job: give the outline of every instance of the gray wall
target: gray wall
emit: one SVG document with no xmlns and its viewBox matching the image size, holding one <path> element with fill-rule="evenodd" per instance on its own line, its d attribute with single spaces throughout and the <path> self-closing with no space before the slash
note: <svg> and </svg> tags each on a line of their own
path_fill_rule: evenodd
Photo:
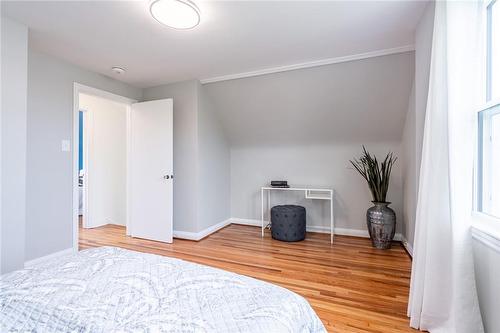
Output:
<svg viewBox="0 0 500 333">
<path fill-rule="evenodd" d="M 174 178 L 174 215 L 173 224 L 174 230 L 178 231 L 197 232 L 197 196 L 198 176 L 197 172 L 198 162 L 198 113 L 197 88 L 198 82 L 194 80 L 144 89 L 143 96 L 145 101 L 158 99 L 169 98 L 173 99 L 173 134 Z"/>
<path fill-rule="evenodd" d="M 278 144 L 283 145 L 364 142 L 388 142 L 401 140 L 409 96 L 414 75 L 414 52 L 402 53 L 305 69 L 206 84 L 204 86 L 215 105 L 215 109 L 232 146 L 262 146 Z"/>
<path fill-rule="evenodd" d="M 221 126 L 220 120 L 215 112 L 213 103 L 207 94 L 203 86 L 198 83 L 198 189 L 197 193 L 198 199 L 198 221 L 199 229 L 201 230 L 226 220 L 230 217 L 230 149 L 228 141 Z"/>
<path fill-rule="evenodd" d="M 0 243 L 1 263 L 0 272 L 3 273 L 22 268 L 24 264 L 25 249 L 26 199 L 26 142 L 27 92 L 28 31 L 26 27 L 5 17 L 1 17 L 1 152 L 1 233 Z"/>
<path fill-rule="evenodd" d="M 142 90 L 101 75 L 80 68 L 50 56 L 38 52 L 30 48 L 28 54 L 28 101 L 27 124 L 28 131 L 27 142 L 27 195 L 26 251 L 25 260 L 30 260 L 72 247 L 72 185 L 72 153 L 61 151 L 61 139 L 72 139 L 73 123 L 73 83 L 76 82 L 127 97 L 140 100 L 142 96 Z"/>
<path fill-rule="evenodd" d="M 421 161 L 425 118 L 427 103 L 427 99 L 429 87 L 429 81 L 432 45 L 432 40 L 434 25 L 434 10 L 435 4 L 432 0 L 428 4 L 417 26 L 415 34 L 415 103 L 416 117 L 415 121 L 416 133 L 416 150 L 417 154 L 416 163 L 419 171 Z"/>
<path fill-rule="evenodd" d="M 353 142 L 348 144 L 300 145 L 289 146 L 271 145 L 264 147 L 232 147 L 231 152 L 231 215 L 236 218 L 253 219 L 260 219 L 261 214 L 260 187 L 266 184 L 272 179 L 286 179 L 292 184 L 334 188 L 335 192 L 334 208 L 336 221 L 335 226 L 339 228 L 361 231 L 366 230 L 366 211 L 371 205 L 371 197 L 366 183 L 359 174 L 349 167 L 349 159 L 360 156 L 361 152 L 361 142 Z M 306 207 L 308 228 L 323 231 L 329 230 L 330 222 L 330 211 L 329 202 L 321 200 L 312 200 L 304 199 L 304 194 L 280 193 L 272 196 L 271 205 L 295 202 Z M 399 166 L 396 165 L 392 175 L 388 199 L 394 203 L 390 206 L 395 210 L 398 217 L 402 215 L 402 181 Z M 367 143 L 367 149 L 381 157 L 389 151 L 399 154 L 399 142 L 389 142 Z M 397 232 L 400 232 L 400 224 L 397 224 Z"/>
<path fill-rule="evenodd" d="M 113 79 L 87 71 L 48 55 L 29 49 L 28 54 L 28 95 L 27 118 L 28 138 L 27 151 L 27 191 L 26 212 L 28 221 L 26 227 L 26 251 L 25 260 L 30 260 L 72 247 L 72 153 L 61 151 L 61 139 L 72 139 L 73 81 L 137 100 L 147 100 L 174 97 L 174 230 L 198 232 L 205 227 L 222 221 L 229 218 L 229 149 L 215 119 L 210 116 L 213 112 L 208 99 L 198 100 L 198 94 L 201 87 L 198 81 L 192 81 L 152 88 L 144 90 L 126 85 Z M 207 217 L 198 219 L 198 204 L 205 201 L 198 199 L 198 194 L 214 199 L 214 188 L 218 191 L 221 200 L 217 202 L 210 202 L 200 208 Z M 199 113 L 206 109 L 207 114 L 202 114 L 199 122 Z M 201 173 L 204 180 L 197 185 Z M 199 156 L 200 146 L 203 151 Z M 202 140 L 197 140 L 201 134 Z"/>
<path fill-rule="evenodd" d="M 413 246 L 419 177 L 426 107 L 428 90 L 433 29 L 434 15 L 434 2 L 429 2 L 418 24 L 415 34 L 415 71 L 414 90 L 408 102 L 408 111 L 404 127 L 402 143 L 402 149 L 404 152 L 403 169 L 404 181 L 404 205 L 403 234 L 410 246 Z"/>
<path fill-rule="evenodd" d="M 408 243 L 410 252 L 412 251 L 414 236 L 415 220 L 417 200 L 418 173 L 419 167 L 416 161 L 417 157 L 416 132 L 416 121 L 415 84 L 413 86 L 408 103 L 408 109 L 401 145 L 401 158 L 400 162 L 402 166 L 403 195 L 404 197 L 403 206 L 402 233 Z"/>
<path fill-rule="evenodd" d="M 319 67 L 214 83 L 204 85 L 214 104 L 231 146 L 231 218 L 260 219 L 260 187 L 275 179 L 287 179 L 291 184 L 333 187 L 336 192 L 335 207 L 338 228 L 366 231 L 364 216 L 371 200 L 367 186 L 360 176 L 349 168 L 349 159 L 360 156 L 362 143 L 379 156 L 391 151 L 399 155 L 400 143 L 414 73 L 414 56 L 411 52 Z M 327 202 L 305 200 L 295 197 L 282 196 L 273 198 L 273 204 L 283 201 L 296 201 L 306 206 L 308 213 L 308 226 L 320 229 L 329 226 L 329 206 Z M 402 221 L 402 178 L 398 163 L 394 170 L 388 199 L 392 201 L 399 220 Z"/>
<path fill-rule="evenodd" d="M 165 98 L 173 98 L 174 122 L 174 230 L 197 233 L 229 218 L 229 165 L 229 146 L 211 102 L 198 80 L 177 83 L 144 89 L 144 100 L 151 100 Z"/>
</svg>

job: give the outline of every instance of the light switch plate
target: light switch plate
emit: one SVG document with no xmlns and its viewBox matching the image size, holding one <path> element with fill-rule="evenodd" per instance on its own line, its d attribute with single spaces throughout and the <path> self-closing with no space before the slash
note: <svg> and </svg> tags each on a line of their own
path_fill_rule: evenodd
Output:
<svg viewBox="0 0 500 333">
<path fill-rule="evenodd" d="M 61 151 L 66 152 L 72 151 L 71 150 L 71 145 L 70 140 L 62 140 L 61 143 Z"/>
</svg>

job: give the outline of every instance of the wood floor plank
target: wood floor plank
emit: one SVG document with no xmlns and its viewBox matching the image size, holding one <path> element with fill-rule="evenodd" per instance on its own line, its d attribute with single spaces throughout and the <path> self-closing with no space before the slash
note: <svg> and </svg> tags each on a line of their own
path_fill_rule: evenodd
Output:
<svg viewBox="0 0 500 333">
<path fill-rule="evenodd" d="M 329 234 L 308 233 L 305 241 L 293 243 L 289 243 L 273 240 L 268 232 L 262 239 L 258 227 L 231 225 L 198 242 L 178 239 L 169 244 L 134 238 L 125 235 L 125 227 L 115 225 L 107 225 L 102 227 L 91 229 L 80 228 L 79 239 L 80 249 L 102 246 L 116 246 L 138 251 L 173 257 L 231 271 L 280 285 L 301 295 L 308 300 L 330 332 L 362 333 L 379 333 L 418 332 L 409 328 L 409 321 L 406 316 L 411 268 L 411 259 L 400 244 L 395 242 L 390 250 L 375 250 L 368 239 L 344 236 L 336 236 L 334 244 L 330 245 Z"/>
</svg>

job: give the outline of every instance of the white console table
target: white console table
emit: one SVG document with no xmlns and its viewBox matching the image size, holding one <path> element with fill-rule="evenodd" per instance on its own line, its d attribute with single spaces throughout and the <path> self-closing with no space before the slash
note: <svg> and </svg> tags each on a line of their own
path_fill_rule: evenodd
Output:
<svg viewBox="0 0 500 333">
<path fill-rule="evenodd" d="M 304 193 L 306 199 L 319 200 L 330 200 L 330 235 L 331 243 L 333 243 L 334 231 L 334 221 L 333 198 L 333 189 L 316 188 L 299 186 L 293 186 L 285 188 L 277 187 L 270 187 L 261 187 L 261 233 L 264 238 L 264 229 L 270 226 L 271 221 L 265 221 L 264 218 L 265 209 L 264 208 L 265 195 L 267 194 L 267 206 L 269 214 L 268 216 L 271 217 L 270 211 L 271 209 L 271 191 L 299 191 Z"/>
</svg>

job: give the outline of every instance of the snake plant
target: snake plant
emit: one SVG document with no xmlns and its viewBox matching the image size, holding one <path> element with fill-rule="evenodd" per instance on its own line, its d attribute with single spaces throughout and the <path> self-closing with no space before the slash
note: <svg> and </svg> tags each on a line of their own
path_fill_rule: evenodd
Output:
<svg viewBox="0 0 500 333">
<path fill-rule="evenodd" d="M 390 151 L 380 164 L 376 157 L 371 155 L 363 145 L 363 155 L 358 159 L 349 160 L 353 166 L 367 182 L 373 198 L 374 202 L 386 203 L 386 197 L 389 185 L 389 180 L 393 165 L 394 165 L 397 159 Z"/>
</svg>

